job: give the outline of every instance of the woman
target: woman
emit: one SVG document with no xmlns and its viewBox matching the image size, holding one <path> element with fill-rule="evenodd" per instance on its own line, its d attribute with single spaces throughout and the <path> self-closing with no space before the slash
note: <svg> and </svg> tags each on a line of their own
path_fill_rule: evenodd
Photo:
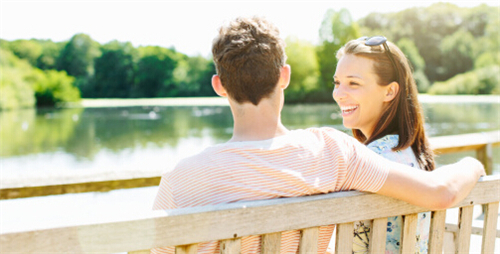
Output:
<svg viewBox="0 0 500 254">
<path fill-rule="evenodd" d="M 388 159 L 409 165 L 418 169 L 432 171 L 435 166 L 432 152 L 424 131 L 424 117 L 417 97 L 418 93 L 408 60 L 398 47 L 381 36 L 369 38 L 365 37 L 349 42 L 337 52 L 338 62 L 334 79 L 335 87 L 333 93 L 333 97 L 340 107 L 344 126 L 352 129 L 354 137 L 377 153 Z M 402 218 L 398 216 L 388 219 L 386 253 L 399 253 Z M 354 236 L 354 253 L 367 253 L 369 244 L 370 221 L 356 222 Z M 427 253 L 427 248 L 430 220 L 430 213 L 421 213 L 418 220 L 416 253 Z"/>
</svg>

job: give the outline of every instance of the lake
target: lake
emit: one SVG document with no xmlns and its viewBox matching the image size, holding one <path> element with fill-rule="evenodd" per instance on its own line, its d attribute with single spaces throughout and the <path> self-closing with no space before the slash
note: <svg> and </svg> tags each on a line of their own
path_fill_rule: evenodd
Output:
<svg viewBox="0 0 500 254">
<path fill-rule="evenodd" d="M 8 178 L 27 177 L 34 178 L 55 175 L 70 175 L 76 172 L 88 174 L 97 171 L 114 171 L 118 170 L 162 172 L 170 170 L 180 159 L 198 152 L 210 145 L 226 141 L 231 137 L 233 124 L 229 106 L 136 106 L 130 107 L 79 108 L 55 109 L 29 109 L 14 111 L 0 112 L 0 131 L 1 147 L 0 154 L 2 178 L 5 182 Z M 440 136 L 488 131 L 500 129 L 500 103 L 479 101 L 460 102 L 460 96 L 445 102 L 431 100 L 423 103 L 426 120 L 426 130 L 429 136 Z M 339 108 L 333 103 L 313 105 L 285 105 L 282 114 L 282 122 L 290 129 L 298 129 L 311 127 L 330 126 L 350 134 L 343 126 Z M 437 158 L 438 163 L 449 163 L 455 161 L 457 157 L 475 154 L 471 152 L 455 155 L 448 155 Z M 499 156 L 494 156 L 494 173 L 500 173 Z M 494 153 L 499 155 L 499 149 L 495 148 Z"/>
</svg>

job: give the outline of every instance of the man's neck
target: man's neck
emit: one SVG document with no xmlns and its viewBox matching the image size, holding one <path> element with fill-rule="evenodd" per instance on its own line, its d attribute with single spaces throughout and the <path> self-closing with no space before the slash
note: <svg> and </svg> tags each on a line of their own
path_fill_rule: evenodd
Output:
<svg viewBox="0 0 500 254">
<path fill-rule="evenodd" d="M 229 142 L 250 141 L 254 141 L 270 139 L 279 136 L 284 135 L 289 131 L 282 125 L 280 117 L 281 106 L 267 99 L 264 99 L 256 106 L 250 103 L 246 103 L 233 106 L 231 108 L 234 120 L 234 124 L 233 135 Z"/>
</svg>

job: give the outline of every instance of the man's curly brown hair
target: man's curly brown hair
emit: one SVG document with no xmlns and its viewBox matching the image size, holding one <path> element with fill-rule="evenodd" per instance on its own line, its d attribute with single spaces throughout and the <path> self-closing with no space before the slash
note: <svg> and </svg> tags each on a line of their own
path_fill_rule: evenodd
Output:
<svg viewBox="0 0 500 254">
<path fill-rule="evenodd" d="M 213 57 L 217 72 L 223 86 L 226 90 L 229 96 L 241 104 L 247 101 L 257 106 L 261 99 L 270 96 L 279 81 L 281 68 L 285 65 L 286 60 L 285 47 L 285 43 L 279 36 L 279 31 L 275 26 L 265 19 L 260 17 L 254 17 L 250 18 L 238 18 L 227 25 L 220 28 L 218 36 L 214 39 L 212 49 Z"/>
</svg>

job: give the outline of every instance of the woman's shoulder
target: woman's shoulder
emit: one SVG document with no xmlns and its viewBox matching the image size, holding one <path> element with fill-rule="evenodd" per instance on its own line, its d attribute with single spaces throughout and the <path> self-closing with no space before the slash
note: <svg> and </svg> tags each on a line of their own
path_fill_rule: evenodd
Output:
<svg viewBox="0 0 500 254">
<path fill-rule="evenodd" d="M 392 149 L 398 145 L 399 140 L 399 136 L 394 134 L 395 135 L 387 135 L 368 144 L 367 147 L 371 150 L 389 160 L 408 165 L 414 167 L 419 167 L 415 156 L 410 146 L 406 149 L 393 151 Z"/>
</svg>

